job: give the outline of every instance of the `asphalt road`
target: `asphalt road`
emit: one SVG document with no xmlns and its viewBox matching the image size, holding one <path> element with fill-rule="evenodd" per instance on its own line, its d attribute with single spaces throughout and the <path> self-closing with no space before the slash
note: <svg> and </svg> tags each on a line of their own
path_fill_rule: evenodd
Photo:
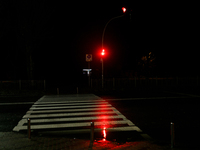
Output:
<svg viewBox="0 0 200 150">
<path fill-rule="evenodd" d="M 170 123 L 173 122 L 175 126 L 175 143 L 181 147 L 198 147 L 198 143 L 199 125 L 200 127 L 199 118 L 199 104 L 200 96 L 196 95 L 199 93 L 192 92 L 194 93 L 186 92 L 182 93 L 182 91 L 178 91 L 174 92 L 170 91 L 166 92 L 167 91 L 157 91 L 155 92 L 151 92 L 144 94 L 139 92 L 130 94 L 125 93 L 125 95 L 121 94 L 108 94 L 101 95 L 102 98 L 107 99 L 108 102 L 123 114 L 137 126 L 146 133 L 154 139 L 160 144 L 164 144 L 165 145 L 170 143 Z"/>
<path fill-rule="evenodd" d="M 145 94 L 141 94 L 145 91 L 128 94 L 126 93 L 111 93 L 97 94 L 106 100 L 114 107 L 118 110 L 141 129 L 150 136 L 154 139 L 160 144 L 170 144 L 170 124 L 172 121 L 175 125 L 175 140 L 176 144 L 185 147 L 197 147 L 198 142 L 198 129 L 200 124 L 198 119 L 199 109 L 199 104 L 198 102 L 200 98 L 194 93 L 181 93 L 181 91 L 171 92 L 172 91 L 166 92 L 161 91 L 157 92 L 145 92 Z M 35 101 L 37 101 L 39 97 L 29 98 L 4 97 L 0 97 L 0 132 L 12 131 L 13 127 L 17 125 L 18 122 Z"/>
<path fill-rule="evenodd" d="M 13 127 L 16 126 L 16 125 L 22 117 L 31 106 L 34 102 L 38 100 L 38 97 L 31 97 L 33 98 L 27 97 L 0 97 L 0 132 L 7 132 L 12 131 Z"/>
</svg>

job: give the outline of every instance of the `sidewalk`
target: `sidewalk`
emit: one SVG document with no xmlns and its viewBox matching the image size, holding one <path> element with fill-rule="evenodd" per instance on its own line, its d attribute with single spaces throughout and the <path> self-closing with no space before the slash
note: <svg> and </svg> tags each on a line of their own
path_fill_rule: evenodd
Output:
<svg viewBox="0 0 200 150">
<path fill-rule="evenodd" d="M 119 143 L 115 141 L 111 141 L 95 140 L 92 147 L 90 145 L 90 140 L 88 139 L 76 139 L 65 137 L 51 137 L 37 136 L 33 136 L 29 139 L 26 134 L 22 133 L 10 132 L 0 132 L 0 149 L 3 150 L 50 150 L 48 149 L 55 150 L 105 150 L 109 149 L 114 150 L 164 150 L 168 149 L 160 146 L 153 144 L 147 141 L 139 141 L 131 142 Z"/>
</svg>

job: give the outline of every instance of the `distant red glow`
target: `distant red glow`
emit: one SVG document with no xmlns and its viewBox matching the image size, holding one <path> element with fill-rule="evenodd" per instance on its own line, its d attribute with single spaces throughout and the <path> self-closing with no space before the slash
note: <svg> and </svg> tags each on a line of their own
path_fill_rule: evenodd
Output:
<svg viewBox="0 0 200 150">
<path fill-rule="evenodd" d="M 126 8 L 124 7 L 122 7 L 123 14 L 124 13 L 126 12 Z"/>
</svg>

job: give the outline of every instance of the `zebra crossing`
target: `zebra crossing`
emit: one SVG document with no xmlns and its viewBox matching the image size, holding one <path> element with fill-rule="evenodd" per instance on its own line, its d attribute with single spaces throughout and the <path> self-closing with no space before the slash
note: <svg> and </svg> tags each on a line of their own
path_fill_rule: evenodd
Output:
<svg viewBox="0 0 200 150">
<path fill-rule="evenodd" d="M 105 127 L 107 131 L 134 131 L 143 132 L 115 108 L 110 104 L 104 100 L 97 96 L 93 94 L 75 94 L 73 95 L 50 95 L 52 96 L 46 95 L 44 96 L 34 103 L 32 106 L 13 129 L 13 131 L 17 131 L 27 130 L 27 118 L 31 119 L 31 130 L 42 130 L 61 129 L 66 130 L 70 132 L 80 131 L 89 131 L 92 121 L 94 124 L 95 130 L 101 130 Z"/>
</svg>

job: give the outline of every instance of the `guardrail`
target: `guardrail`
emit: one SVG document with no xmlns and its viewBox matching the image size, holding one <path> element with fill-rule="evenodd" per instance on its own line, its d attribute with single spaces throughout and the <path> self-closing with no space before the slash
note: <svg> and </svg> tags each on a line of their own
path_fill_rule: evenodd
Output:
<svg viewBox="0 0 200 150">
<path fill-rule="evenodd" d="M 104 87 L 110 89 L 129 88 L 148 87 L 161 87 L 180 86 L 199 86 L 199 78 L 198 76 L 196 77 L 163 77 L 140 78 L 134 77 L 136 78 L 114 78 L 104 79 Z M 91 87 L 95 89 L 96 88 L 101 88 L 101 79 L 92 79 L 91 82 Z"/>
<path fill-rule="evenodd" d="M 21 90 L 38 89 L 45 90 L 46 88 L 46 81 L 44 80 L 13 80 L 11 81 L 0 81 L 0 89 L 2 89 L 7 90 L 5 89 L 14 90 Z"/>
<path fill-rule="evenodd" d="M 199 86 L 199 78 L 198 76 L 196 77 L 160 77 L 140 78 L 136 77 L 132 78 L 105 78 L 104 81 L 104 89 L 124 89 L 131 88 L 158 87 L 163 87 L 190 86 Z M 0 90 L 46 90 L 46 80 L 14 80 L 12 81 L 0 81 Z M 90 86 L 93 89 L 102 89 L 102 80 L 100 79 L 91 79 Z M 59 89 L 58 85 L 57 90 L 57 94 Z M 47 84 L 51 87 L 51 83 Z M 78 87 L 76 90 L 78 94 Z"/>
</svg>

